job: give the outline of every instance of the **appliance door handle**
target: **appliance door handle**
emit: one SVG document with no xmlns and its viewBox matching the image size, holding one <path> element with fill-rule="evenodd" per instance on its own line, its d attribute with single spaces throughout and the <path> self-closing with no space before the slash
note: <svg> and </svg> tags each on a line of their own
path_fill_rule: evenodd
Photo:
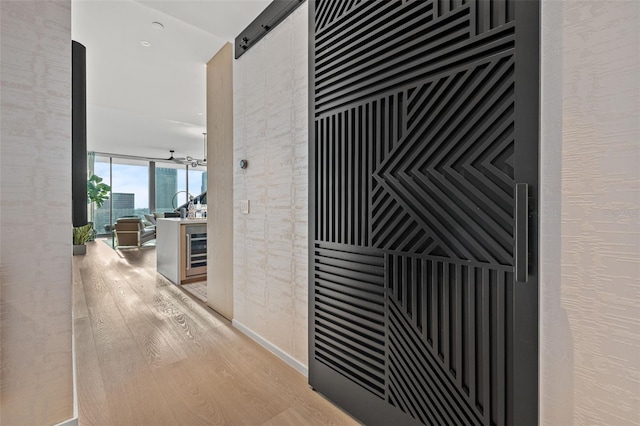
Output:
<svg viewBox="0 0 640 426">
<path fill-rule="evenodd" d="M 515 250 L 514 257 L 516 282 L 526 283 L 528 280 L 528 257 L 529 233 L 528 226 L 529 222 L 528 184 L 522 183 L 516 184 L 515 193 Z"/>
<path fill-rule="evenodd" d="M 190 270 L 191 268 L 191 236 L 190 234 L 186 234 L 186 270 Z"/>
</svg>

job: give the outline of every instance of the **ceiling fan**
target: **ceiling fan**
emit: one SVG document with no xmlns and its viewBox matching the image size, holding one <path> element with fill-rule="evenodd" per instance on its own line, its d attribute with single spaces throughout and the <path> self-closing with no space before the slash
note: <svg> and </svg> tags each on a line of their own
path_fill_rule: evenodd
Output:
<svg viewBox="0 0 640 426">
<path fill-rule="evenodd" d="M 155 158 L 155 160 L 172 161 L 178 164 L 191 165 L 192 167 L 205 166 L 207 165 L 206 152 L 206 133 L 203 133 L 204 143 L 204 159 L 197 159 L 190 156 L 182 157 L 174 157 L 175 151 L 174 149 L 169 150 L 170 154 L 169 158 Z"/>
<path fill-rule="evenodd" d="M 180 163 L 187 160 L 188 157 L 176 157 L 174 156 L 175 150 L 169 150 L 170 154 L 169 158 L 164 159 L 168 161 L 173 161 L 179 163 Z"/>
</svg>

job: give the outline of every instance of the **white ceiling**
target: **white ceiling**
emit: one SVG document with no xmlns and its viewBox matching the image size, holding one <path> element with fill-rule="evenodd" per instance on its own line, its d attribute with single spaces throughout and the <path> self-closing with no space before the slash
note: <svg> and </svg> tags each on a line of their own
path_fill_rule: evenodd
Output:
<svg viewBox="0 0 640 426">
<path fill-rule="evenodd" d="M 203 157 L 203 134 L 206 130 L 206 64 L 227 41 L 233 43 L 233 39 L 267 7 L 269 0 L 72 0 L 72 39 L 86 46 L 87 66 L 87 147 L 89 151 L 167 158 L 169 149 L 174 149 L 177 156 Z M 162 23 L 165 28 L 160 30 L 151 26 L 154 21 Z M 141 46 L 142 39 L 151 42 L 149 47 Z"/>
</svg>

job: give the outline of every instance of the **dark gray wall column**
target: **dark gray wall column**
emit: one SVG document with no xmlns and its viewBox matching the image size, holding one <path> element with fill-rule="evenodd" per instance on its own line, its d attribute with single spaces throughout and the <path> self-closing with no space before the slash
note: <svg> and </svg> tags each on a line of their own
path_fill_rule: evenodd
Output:
<svg viewBox="0 0 640 426">
<path fill-rule="evenodd" d="M 85 47 L 76 41 L 72 41 L 72 216 L 73 226 L 80 226 L 87 223 L 87 183 L 86 110 L 86 54 Z"/>
</svg>

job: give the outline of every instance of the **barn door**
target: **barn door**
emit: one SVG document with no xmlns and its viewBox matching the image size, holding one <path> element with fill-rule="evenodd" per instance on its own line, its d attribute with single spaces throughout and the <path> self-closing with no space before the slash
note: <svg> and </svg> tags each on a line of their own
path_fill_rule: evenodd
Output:
<svg viewBox="0 0 640 426">
<path fill-rule="evenodd" d="M 538 65 L 539 3 L 526 0 L 380 0 L 320 0 L 310 3 L 310 140 L 310 385 L 366 424 L 520 425 L 537 424 L 537 238 L 535 201 L 538 189 Z"/>
</svg>

